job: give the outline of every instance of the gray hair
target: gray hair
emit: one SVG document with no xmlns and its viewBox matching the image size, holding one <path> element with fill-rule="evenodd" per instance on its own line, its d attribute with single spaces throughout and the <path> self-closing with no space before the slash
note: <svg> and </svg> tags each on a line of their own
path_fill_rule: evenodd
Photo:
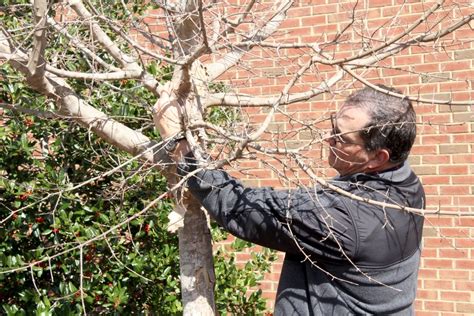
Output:
<svg viewBox="0 0 474 316">
<path fill-rule="evenodd" d="M 371 151 L 382 149 L 387 149 L 390 154 L 390 162 L 395 163 L 401 163 L 407 159 L 415 139 L 416 135 L 416 115 L 412 105 L 411 101 L 406 98 L 401 98 L 384 93 L 370 87 L 366 87 L 353 93 L 346 99 L 345 104 L 360 107 L 366 110 L 371 120 L 360 133 L 360 135 L 364 142 L 366 150 Z M 382 85 L 376 85 L 382 89 L 399 94 L 402 94 L 399 90 Z"/>
</svg>

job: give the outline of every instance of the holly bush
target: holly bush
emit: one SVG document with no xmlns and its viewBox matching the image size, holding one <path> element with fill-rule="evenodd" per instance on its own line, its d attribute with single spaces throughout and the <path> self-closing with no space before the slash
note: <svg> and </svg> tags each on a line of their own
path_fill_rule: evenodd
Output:
<svg viewBox="0 0 474 316">
<path fill-rule="evenodd" d="M 4 63 L 0 68 L 0 269 L 0 314 L 13 315 L 78 315 L 86 312 L 90 314 L 137 314 L 178 315 L 182 313 L 180 290 L 178 242 L 177 236 L 167 231 L 169 213 L 174 202 L 166 197 L 146 212 L 141 212 L 149 203 L 166 191 L 166 181 L 156 169 L 123 153 L 66 117 L 53 116 L 56 104 L 28 88 L 21 75 Z M 216 288 L 216 304 L 220 314 L 263 314 L 265 303 L 260 291 L 253 291 L 275 257 L 271 250 L 257 253 L 243 266 L 235 265 L 235 252 L 251 245 L 237 240 L 230 249 L 220 248 L 215 252 Z M 86 80 L 67 80 L 75 92 L 90 104 L 117 120 L 153 139 L 160 139 L 155 132 L 149 108 L 157 99 L 135 80 L 101 82 Z M 72 71 L 95 71 L 85 55 L 71 47 L 69 40 L 60 33 L 50 30 L 46 57 L 58 67 Z M 6 1 L 0 8 L 0 23 L 15 34 L 14 40 L 30 44 L 31 4 L 26 0 Z M 145 5 L 139 0 L 118 1 L 90 1 L 112 19 L 130 21 L 131 17 L 122 10 L 124 2 L 137 15 L 154 2 Z M 152 75 L 162 81 L 169 80 L 172 68 L 153 61 L 143 67 Z M 233 116 L 224 110 L 214 109 L 208 114 L 214 123 Z M 74 23 L 67 26 L 70 34 L 88 33 L 87 27 Z M 212 227 L 214 240 L 223 240 L 227 235 L 217 227 Z M 114 64 L 107 52 L 97 49 L 96 53 L 103 59 Z M 129 51 L 126 42 L 118 38 L 113 38 L 125 51 Z M 54 4 L 50 11 L 51 17 L 56 15 Z M 123 23 L 123 31 L 127 32 L 127 24 Z"/>
<path fill-rule="evenodd" d="M 170 199 L 163 199 L 153 209 L 130 221 L 126 221 L 139 212 L 156 197 L 166 191 L 165 179 L 154 169 L 136 160 L 117 168 L 131 157 L 103 142 L 85 129 L 66 119 L 52 119 L 48 113 L 48 101 L 27 88 L 5 65 L 2 69 L 3 82 L 0 103 L 14 104 L 17 109 L 26 108 L 36 111 L 25 114 L 13 109 L 3 109 L 0 119 L 0 206 L 0 305 L 6 315 L 73 315 L 83 313 L 83 307 L 90 314 L 152 314 L 175 315 L 181 313 L 178 243 L 176 235 L 167 232 L 168 216 L 173 204 Z M 260 314 L 266 307 L 260 291 L 247 294 L 249 289 L 258 285 L 274 256 L 270 251 L 254 254 L 244 267 L 236 267 L 234 251 L 242 250 L 241 241 L 236 241 L 234 247 L 229 250 L 218 249 L 215 255 L 217 306 L 221 313 L 246 314 Z M 145 109 L 128 98 L 127 93 L 133 93 L 133 99 L 142 101 L 151 97 L 137 87 L 137 82 L 115 83 L 124 93 L 110 95 L 100 101 L 108 105 L 110 115 L 119 117 L 133 128 L 141 128 L 148 136 L 157 138 Z M 227 235 L 214 226 L 213 233 L 215 240 L 222 240 Z M 93 88 L 94 94 L 103 95 L 103 86 Z M 101 235 L 116 226 L 106 236 Z M 115 172 L 105 173 L 114 168 Z"/>
</svg>

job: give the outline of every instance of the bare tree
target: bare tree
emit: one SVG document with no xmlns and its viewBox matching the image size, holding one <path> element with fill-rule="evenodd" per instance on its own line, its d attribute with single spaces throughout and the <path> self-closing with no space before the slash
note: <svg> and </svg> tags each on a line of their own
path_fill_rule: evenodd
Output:
<svg viewBox="0 0 474 316">
<path fill-rule="evenodd" d="M 27 84 L 53 102 L 55 108 L 48 114 L 56 119 L 66 118 L 74 120 L 99 136 L 105 141 L 165 171 L 171 179 L 173 174 L 156 151 L 157 143 L 108 115 L 106 108 L 91 103 L 86 96 L 77 94 L 68 82 L 73 79 L 106 84 L 110 81 L 136 79 L 158 99 L 164 92 L 179 102 L 186 111 L 185 134 L 197 158 L 212 147 L 216 160 L 203 168 L 218 168 L 243 158 L 257 157 L 274 169 L 288 185 L 300 185 L 299 176 L 339 191 L 318 175 L 319 162 L 306 159 L 305 155 L 324 140 L 323 124 L 328 112 L 324 108 L 313 118 L 301 118 L 291 105 L 326 97 L 329 103 L 356 82 L 382 90 L 374 84 L 374 73 L 387 69 L 397 70 L 410 75 L 431 77 L 438 75 L 413 71 L 408 65 L 393 66 L 386 61 L 411 49 L 417 49 L 424 54 L 450 49 L 450 45 L 463 40 L 457 33 L 468 31 L 474 17 L 468 2 L 434 1 L 409 20 L 403 19 L 404 4 L 379 26 L 368 26 L 367 7 L 357 2 L 343 4 L 347 10 L 342 28 L 330 36 L 321 31 L 309 42 L 299 41 L 280 26 L 295 9 L 304 9 L 306 5 L 288 0 L 272 1 L 203 1 L 199 0 L 151 1 L 146 4 L 147 10 L 140 14 L 134 13 L 132 7 L 135 3 L 117 2 L 120 17 L 111 13 L 102 1 L 82 0 L 53 1 L 34 0 L 32 4 L 0 6 L 0 15 L 19 10 L 32 13 L 21 21 L 21 28 L 11 29 L 6 25 L 1 25 L 0 44 L 0 62 L 9 64 L 20 73 Z M 189 194 L 185 192 L 176 204 L 185 206 L 184 226 L 179 230 L 183 304 L 185 314 L 214 314 L 214 278 L 211 241 L 206 216 Z M 234 107 L 244 117 L 230 128 L 223 129 L 206 119 L 206 111 L 215 106 Z M 66 65 L 75 58 L 60 51 L 48 51 L 51 43 L 60 39 L 88 61 L 88 71 L 75 71 Z M 450 96 L 442 99 L 412 93 L 398 96 L 422 103 L 456 105 L 472 105 L 472 100 L 458 100 Z M 280 78 L 273 91 L 262 91 L 257 95 L 247 88 L 255 78 L 273 81 L 275 76 Z M 172 65 L 169 84 L 149 69 L 154 66 Z M 254 108 L 261 108 L 264 116 L 258 126 L 244 118 Z M 291 126 L 281 131 L 275 123 L 282 118 Z M 284 141 L 303 134 L 308 136 L 295 144 Z M 171 190 L 178 192 L 184 181 L 174 180 Z M 9 104 L 4 106 L 27 112 L 29 110 Z M 386 202 L 382 206 L 406 209 Z M 152 116 L 154 105 L 146 104 Z M 410 210 L 424 215 L 430 211 Z M 266 66 L 279 71 L 266 72 Z M 98 237 L 104 239 L 111 230 Z M 215 89 L 219 83 L 225 89 Z"/>
</svg>

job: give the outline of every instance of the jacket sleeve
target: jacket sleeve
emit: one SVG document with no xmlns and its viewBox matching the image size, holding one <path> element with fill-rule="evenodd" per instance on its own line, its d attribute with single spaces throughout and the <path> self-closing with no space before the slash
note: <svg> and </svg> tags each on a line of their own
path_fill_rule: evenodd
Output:
<svg viewBox="0 0 474 316">
<path fill-rule="evenodd" d="M 318 190 L 307 188 L 303 188 L 295 190 L 275 190 L 271 188 L 246 188 L 240 182 L 221 170 L 204 170 L 189 179 L 187 185 L 192 193 L 208 211 L 211 217 L 227 231 L 240 238 L 270 248 L 289 253 L 301 255 L 303 249 L 306 254 L 321 260 L 339 261 L 343 259 L 341 249 L 349 256 L 354 252 L 355 242 L 355 235 L 349 214 L 339 206 L 338 199 L 331 191 Z"/>
</svg>

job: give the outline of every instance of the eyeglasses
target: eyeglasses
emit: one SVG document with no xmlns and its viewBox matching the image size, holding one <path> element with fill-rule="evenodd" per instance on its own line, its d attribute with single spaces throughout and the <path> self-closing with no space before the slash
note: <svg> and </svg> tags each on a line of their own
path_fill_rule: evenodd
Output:
<svg viewBox="0 0 474 316">
<path fill-rule="evenodd" d="M 344 133 L 341 133 L 336 124 L 336 113 L 331 113 L 330 115 L 331 129 L 331 138 L 335 143 L 346 144 L 358 145 L 366 147 L 364 143 L 354 142 L 350 140 L 348 140 L 344 135 L 346 134 L 358 132 L 356 131 Z"/>
</svg>

